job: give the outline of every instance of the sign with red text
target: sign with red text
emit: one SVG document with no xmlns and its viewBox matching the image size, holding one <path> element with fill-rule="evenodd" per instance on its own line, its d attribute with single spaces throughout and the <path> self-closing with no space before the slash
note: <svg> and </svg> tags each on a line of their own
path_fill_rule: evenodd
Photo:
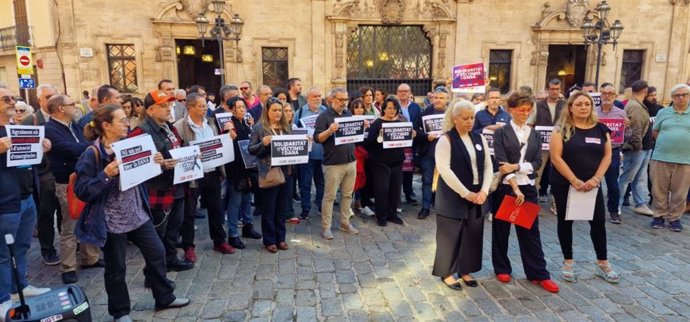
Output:
<svg viewBox="0 0 690 322">
<path fill-rule="evenodd" d="M 174 171 L 174 180 L 173 184 L 177 184 L 199 179 L 204 177 L 203 166 L 200 157 L 200 151 L 198 146 L 189 146 L 170 150 L 171 157 L 177 161 Z"/>
<path fill-rule="evenodd" d="M 475 64 L 460 65 L 454 66 L 452 70 L 452 92 L 475 93 L 485 93 L 485 89 L 486 75 L 483 63 L 473 63 Z"/>
<path fill-rule="evenodd" d="M 339 145 L 360 142 L 364 141 L 364 118 L 360 116 L 355 116 L 353 117 L 343 117 L 335 119 L 339 126 L 335 133 L 335 145 Z"/>
<path fill-rule="evenodd" d="M 7 134 L 11 142 L 11 146 L 7 153 L 7 166 L 11 167 L 32 165 L 41 163 L 43 156 L 42 142 L 45 135 L 43 126 L 32 126 L 6 125 Z"/>
<path fill-rule="evenodd" d="M 611 119 L 603 118 L 598 120 L 603 123 L 608 127 L 611 132 L 610 136 L 611 138 L 611 143 L 615 145 L 618 144 L 623 144 L 624 140 L 625 132 L 625 119 Z"/>
<path fill-rule="evenodd" d="M 150 135 L 146 134 L 129 138 L 112 143 L 111 146 L 115 154 L 115 159 L 122 162 L 119 165 L 120 190 L 124 191 L 136 186 L 162 173 L 161 166 L 153 161 L 154 156 L 157 152 L 155 145 Z"/>
<path fill-rule="evenodd" d="M 231 138 L 226 134 L 221 134 L 223 135 L 215 136 L 210 138 L 202 139 L 190 142 L 190 145 L 195 145 L 199 147 L 201 155 L 201 160 L 205 171 L 210 170 L 228 163 L 234 161 L 234 149 Z"/>
<path fill-rule="evenodd" d="M 396 148 L 411 147 L 413 139 L 412 132 L 412 122 L 393 122 L 391 123 L 383 123 L 381 129 L 383 141 L 383 148 L 386 149 Z"/>
</svg>

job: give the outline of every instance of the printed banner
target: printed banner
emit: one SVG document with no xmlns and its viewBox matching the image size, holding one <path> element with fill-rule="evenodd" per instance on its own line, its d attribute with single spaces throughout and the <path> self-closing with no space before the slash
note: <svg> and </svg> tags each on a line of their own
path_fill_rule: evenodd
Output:
<svg viewBox="0 0 690 322">
<path fill-rule="evenodd" d="M 304 128 L 309 128 L 314 129 L 316 121 L 317 117 L 318 119 L 318 113 L 317 115 L 313 115 L 305 117 L 300 119 L 300 122 Z"/>
<path fill-rule="evenodd" d="M 490 129 L 485 128 L 482 130 L 482 134 L 484 137 L 486 139 L 490 154 L 494 156 L 494 130 L 490 130 Z"/>
<path fill-rule="evenodd" d="M 225 123 L 232 122 L 232 118 L 233 114 L 231 113 L 226 112 L 224 113 L 216 113 L 215 115 L 219 128 L 219 132 L 223 132 L 225 127 Z"/>
<path fill-rule="evenodd" d="M 7 153 L 7 166 L 9 167 L 33 165 L 41 163 L 43 156 L 42 142 L 45 136 L 44 127 L 38 126 L 6 125 L 7 134 L 11 141 L 11 146 Z"/>
<path fill-rule="evenodd" d="M 308 147 L 308 151 L 311 152 L 312 148 L 313 140 L 309 139 L 309 138 L 313 138 L 314 129 L 312 128 L 293 128 L 292 131 L 292 135 L 303 135 L 307 136 L 309 141 Z"/>
<path fill-rule="evenodd" d="M 552 126 L 535 126 L 535 131 L 540 135 L 542 146 L 542 150 L 549 150 L 549 145 L 551 137 L 551 133 L 552 133 L 554 127 Z"/>
<path fill-rule="evenodd" d="M 335 120 L 339 125 L 339 127 L 335 134 L 335 145 L 349 144 L 351 143 L 362 142 L 364 139 L 364 118 L 360 116 L 353 117 L 348 117 L 336 118 Z"/>
<path fill-rule="evenodd" d="M 190 145 L 195 145 L 199 146 L 203 166 L 204 170 L 209 170 L 227 163 L 234 161 L 235 157 L 231 138 L 226 134 L 221 135 L 205 139 L 198 140 L 190 142 Z"/>
<path fill-rule="evenodd" d="M 601 109 L 601 103 L 602 101 L 600 92 L 594 92 L 589 94 L 593 100 L 594 106 L 596 109 Z"/>
<path fill-rule="evenodd" d="M 115 154 L 116 160 L 122 161 L 119 166 L 120 190 L 124 191 L 136 186 L 162 173 L 161 166 L 154 162 L 153 158 L 157 151 L 154 143 L 150 135 L 146 134 L 126 139 L 112 143 L 111 146 Z"/>
<path fill-rule="evenodd" d="M 239 148 L 241 156 L 242 157 L 245 168 L 246 169 L 256 168 L 258 165 L 258 158 L 255 156 L 250 154 L 248 150 L 250 140 L 240 140 L 242 141 L 237 141 Z"/>
<path fill-rule="evenodd" d="M 303 135 L 281 135 L 277 136 L 273 136 L 271 142 L 271 166 L 277 166 L 308 163 L 308 139 Z"/>
<path fill-rule="evenodd" d="M 442 129 L 443 120 L 445 116 L 444 114 L 436 114 L 432 115 L 429 115 L 422 117 L 422 122 L 425 133 L 429 134 L 433 133 L 437 133 L 439 134 L 443 132 Z"/>
<path fill-rule="evenodd" d="M 619 144 L 623 144 L 624 141 L 625 131 L 624 119 L 611 119 L 603 118 L 598 121 L 603 123 L 608 127 L 611 132 L 610 137 L 611 135 L 611 143 L 615 145 Z"/>
<path fill-rule="evenodd" d="M 458 65 L 453 67 L 452 72 L 452 92 L 475 93 L 485 93 L 485 71 L 483 63 L 474 63 L 476 64 Z"/>
<path fill-rule="evenodd" d="M 383 134 L 383 148 L 386 149 L 407 147 L 411 147 L 413 142 L 412 133 L 412 122 L 395 122 L 393 123 L 383 123 L 381 130 Z"/>
<path fill-rule="evenodd" d="M 177 184 L 199 179 L 204 177 L 203 168 L 200 157 L 200 151 L 198 146 L 189 146 L 170 150 L 171 157 L 177 160 L 177 163 L 174 170 L 174 180 L 173 184 Z"/>
</svg>

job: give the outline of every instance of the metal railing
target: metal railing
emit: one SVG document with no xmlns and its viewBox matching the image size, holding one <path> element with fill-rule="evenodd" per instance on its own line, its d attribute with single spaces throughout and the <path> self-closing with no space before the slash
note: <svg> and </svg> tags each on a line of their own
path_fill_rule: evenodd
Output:
<svg viewBox="0 0 690 322">
<path fill-rule="evenodd" d="M 29 26 L 20 27 L 22 26 L 10 26 L 12 27 L 0 28 L 0 51 L 14 50 L 16 46 L 33 46 L 32 28 Z"/>
</svg>

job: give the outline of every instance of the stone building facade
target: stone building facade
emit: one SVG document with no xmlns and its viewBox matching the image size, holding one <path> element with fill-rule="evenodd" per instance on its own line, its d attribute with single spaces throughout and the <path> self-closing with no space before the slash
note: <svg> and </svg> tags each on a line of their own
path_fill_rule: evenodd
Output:
<svg viewBox="0 0 690 322">
<path fill-rule="evenodd" d="M 491 65 L 493 53 L 506 54 L 500 63 L 501 81 L 507 90 L 513 90 L 524 84 L 540 90 L 553 74 L 568 80 L 593 80 L 596 67 L 596 46 L 584 46 L 580 28 L 586 16 L 596 17 L 594 9 L 599 2 L 586 0 L 540 0 L 518 1 L 492 0 L 273 0 L 251 1 L 229 0 L 222 17 L 229 21 L 236 13 L 245 21 L 240 41 L 223 41 L 226 83 L 235 83 L 246 80 L 262 85 L 271 66 L 283 69 L 283 76 L 300 77 L 305 85 L 327 88 L 348 85 L 353 56 L 352 36 L 363 26 L 414 26 L 419 28 L 430 44 L 428 67 L 423 74 L 431 82 L 448 81 L 453 65 L 480 62 Z M 75 97 L 82 91 L 113 81 L 113 62 L 119 57 L 108 57 L 113 45 L 127 45 L 127 57 L 118 66 L 127 65 L 128 90 L 137 94 L 154 87 L 160 79 L 168 78 L 179 84 L 182 80 L 180 76 L 195 72 L 198 79 L 217 77 L 200 69 L 198 62 L 184 64 L 184 41 L 193 41 L 196 49 L 212 56 L 217 68 L 218 55 L 198 45 L 199 34 L 194 19 L 203 12 L 211 22 L 215 17 L 209 0 L 112 1 L 90 0 L 26 1 L 34 40 L 34 61 L 38 83 L 54 83 Z M 666 100 L 670 86 L 687 80 L 690 75 L 690 0 L 610 0 L 611 12 L 608 20 L 620 19 L 625 27 L 616 47 L 607 44 L 603 50 L 600 80 L 620 84 L 633 73 L 655 85 Z M 14 51 L 0 46 L 0 82 L 6 82 L 10 88 L 18 89 Z M 16 0 L 0 0 L 0 29 L 12 26 L 11 14 Z M 266 48 L 282 48 L 279 64 L 267 63 Z M 405 37 L 401 35 L 394 47 L 405 47 Z M 378 62 L 367 60 L 363 63 L 370 67 Z M 366 40 L 358 39 L 363 45 L 367 46 Z M 34 10 L 45 14 L 31 14 Z"/>
</svg>

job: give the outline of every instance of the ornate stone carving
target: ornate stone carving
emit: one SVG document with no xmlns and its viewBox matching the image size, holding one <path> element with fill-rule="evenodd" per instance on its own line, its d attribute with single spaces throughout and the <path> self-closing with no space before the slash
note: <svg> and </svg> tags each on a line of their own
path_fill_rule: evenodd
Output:
<svg viewBox="0 0 690 322">
<path fill-rule="evenodd" d="M 566 10 L 566 15 L 569 23 L 574 27 L 580 27 L 582 24 L 589 9 L 589 0 L 569 0 Z"/>
<path fill-rule="evenodd" d="M 381 15 L 383 24 L 399 24 L 403 21 L 405 10 L 405 0 L 378 0 L 380 1 L 378 5 L 380 15 Z"/>
<path fill-rule="evenodd" d="M 442 76 L 446 75 L 446 70 L 445 66 L 447 47 L 447 40 L 448 32 L 440 32 L 438 46 L 438 59 L 437 70 L 436 74 Z"/>
<path fill-rule="evenodd" d="M 209 2 L 208 0 L 180 0 L 181 4 L 183 5 L 184 11 L 192 17 L 196 17 L 204 13 L 208 10 Z"/>
</svg>

